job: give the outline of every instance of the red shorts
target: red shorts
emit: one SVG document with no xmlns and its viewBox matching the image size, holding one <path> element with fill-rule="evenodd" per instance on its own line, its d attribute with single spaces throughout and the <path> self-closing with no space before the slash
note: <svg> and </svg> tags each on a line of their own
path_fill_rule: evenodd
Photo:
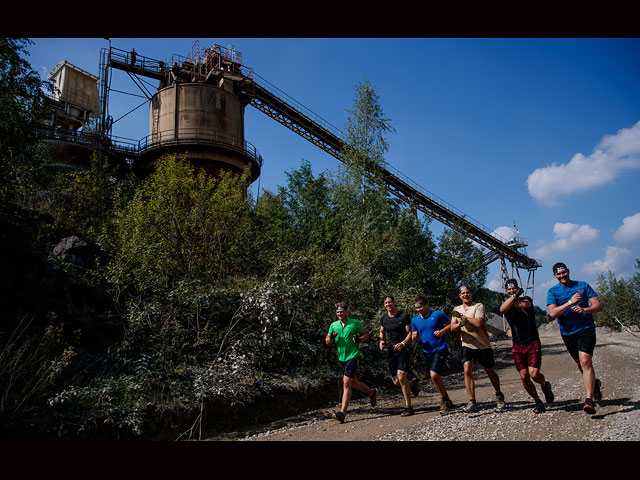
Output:
<svg viewBox="0 0 640 480">
<path fill-rule="evenodd" d="M 519 345 L 514 343 L 512 346 L 512 352 L 515 365 L 518 371 L 531 367 L 539 369 L 541 365 L 541 344 L 539 340 L 537 340 L 529 344 Z"/>
</svg>

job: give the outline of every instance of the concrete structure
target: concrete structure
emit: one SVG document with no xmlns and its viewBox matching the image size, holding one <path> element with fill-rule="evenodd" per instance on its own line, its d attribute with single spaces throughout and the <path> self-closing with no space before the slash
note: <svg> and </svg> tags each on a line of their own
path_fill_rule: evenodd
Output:
<svg viewBox="0 0 640 480">
<path fill-rule="evenodd" d="M 99 78 L 65 61 L 59 63 L 47 77 L 53 84 L 53 100 L 60 107 L 53 112 L 52 124 L 57 127 L 72 130 L 77 130 L 81 127 L 91 118 L 97 118 L 101 115 L 100 99 L 98 91 L 98 84 Z"/>
<path fill-rule="evenodd" d="M 197 41 L 187 58 L 175 54 L 168 62 L 151 59 L 138 54 L 134 58 L 131 52 L 110 48 L 108 54 L 104 53 L 104 77 L 107 78 L 107 67 L 113 68 L 159 80 L 158 90 L 149 100 L 149 135 L 140 141 L 136 154 L 132 156 L 132 167 L 137 174 L 144 176 L 152 170 L 156 162 L 165 154 L 184 154 L 194 166 L 216 176 L 222 170 L 240 173 L 247 169 L 251 183 L 259 177 L 262 160 L 256 149 L 244 139 L 244 110 L 248 101 L 240 86 L 251 81 L 250 71 L 242 66 L 240 54 L 234 50 L 215 45 L 200 51 Z M 105 101 L 109 89 L 105 89 Z"/>
<path fill-rule="evenodd" d="M 91 156 L 96 149 L 97 143 L 95 135 L 87 135 L 82 130 L 90 120 L 99 118 L 101 114 L 100 99 L 98 89 L 99 78 L 71 64 L 65 60 L 60 62 L 47 77 L 52 82 L 53 90 L 53 95 L 47 99 L 50 115 L 45 123 L 47 143 L 53 149 L 54 159 L 53 165 L 66 168 L 88 168 Z"/>
<path fill-rule="evenodd" d="M 240 98 L 233 93 L 233 82 L 224 78 L 219 86 L 203 83 L 177 83 L 159 90 L 150 101 L 149 135 L 142 145 L 143 149 L 139 161 L 145 171 L 164 153 L 185 153 L 194 165 L 214 175 L 221 170 L 230 170 L 239 174 L 249 165 L 251 182 L 260 174 L 260 164 L 254 149 L 244 140 L 244 105 Z"/>
</svg>

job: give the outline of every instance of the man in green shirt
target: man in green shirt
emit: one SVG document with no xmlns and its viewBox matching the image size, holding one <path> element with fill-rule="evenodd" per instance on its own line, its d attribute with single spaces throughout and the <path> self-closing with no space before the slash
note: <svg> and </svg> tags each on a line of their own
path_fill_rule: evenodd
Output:
<svg viewBox="0 0 640 480">
<path fill-rule="evenodd" d="M 344 370 L 343 379 L 343 390 L 341 410 L 331 415 L 341 423 L 344 423 L 346 412 L 352 396 L 352 392 L 354 388 L 361 391 L 370 397 L 372 407 L 376 406 L 377 396 L 377 389 L 372 389 L 357 379 L 357 372 L 361 356 L 358 343 L 369 340 L 369 336 L 360 321 L 348 317 L 348 307 L 345 302 L 336 303 L 336 314 L 339 319 L 331 324 L 325 340 L 326 345 L 330 346 L 333 342 L 337 347 L 338 359 Z"/>
</svg>

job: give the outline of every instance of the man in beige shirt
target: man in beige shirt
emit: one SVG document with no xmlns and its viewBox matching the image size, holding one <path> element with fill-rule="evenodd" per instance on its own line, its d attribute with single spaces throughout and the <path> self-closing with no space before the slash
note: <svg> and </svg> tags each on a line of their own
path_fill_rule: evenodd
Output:
<svg viewBox="0 0 640 480">
<path fill-rule="evenodd" d="M 479 362 L 484 368 L 496 392 L 497 409 L 501 410 L 505 408 L 504 396 L 500 389 L 500 379 L 494 368 L 495 362 L 486 327 L 484 304 L 473 302 L 472 293 L 468 286 L 462 284 L 459 294 L 462 304 L 456 307 L 452 316 L 451 331 L 460 331 L 462 346 L 462 360 L 464 367 L 464 373 L 465 385 L 470 401 L 463 409 L 470 413 L 478 411 L 475 393 L 475 385 L 473 375 L 475 361 Z"/>
</svg>

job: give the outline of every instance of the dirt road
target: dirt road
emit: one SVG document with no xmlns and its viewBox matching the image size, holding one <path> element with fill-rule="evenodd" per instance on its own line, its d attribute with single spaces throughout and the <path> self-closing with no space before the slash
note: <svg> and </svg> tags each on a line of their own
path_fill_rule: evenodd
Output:
<svg viewBox="0 0 640 480">
<path fill-rule="evenodd" d="M 477 398 L 480 409 L 479 413 L 467 414 L 461 410 L 468 400 L 461 374 L 447 376 L 447 390 L 456 407 L 449 415 L 439 416 L 439 398 L 430 381 L 423 386 L 419 397 L 413 399 L 415 416 L 401 417 L 403 402 L 399 389 L 381 393 L 376 407 L 372 409 L 367 398 L 353 401 L 346 420 L 342 425 L 330 417 L 338 406 L 311 412 L 247 430 L 209 439 L 223 441 L 450 441 L 468 440 L 481 441 L 533 441 L 640 440 L 640 334 L 618 333 L 598 328 L 594 364 L 597 377 L 601 379 L 603 396 L 596 413 L 591 416 L 583 412 L 584 390 L 582 379 L 575 364 L 566 351 L 556 326 L 547 327 L 540 327 L 543 350 L 542 372 L 551 383 L 555 394 L 555 403 L 543 414 L 534 414 L 532 401 L 523 389 L 510 352 L 511 340 L 507 339 L 492 342 L 496 356 L 496 367 L 508 407 L 503 411 L 496 411 L 493 389 L 484 371 L 480 368 L 475 371 Z"/>
</svg>

